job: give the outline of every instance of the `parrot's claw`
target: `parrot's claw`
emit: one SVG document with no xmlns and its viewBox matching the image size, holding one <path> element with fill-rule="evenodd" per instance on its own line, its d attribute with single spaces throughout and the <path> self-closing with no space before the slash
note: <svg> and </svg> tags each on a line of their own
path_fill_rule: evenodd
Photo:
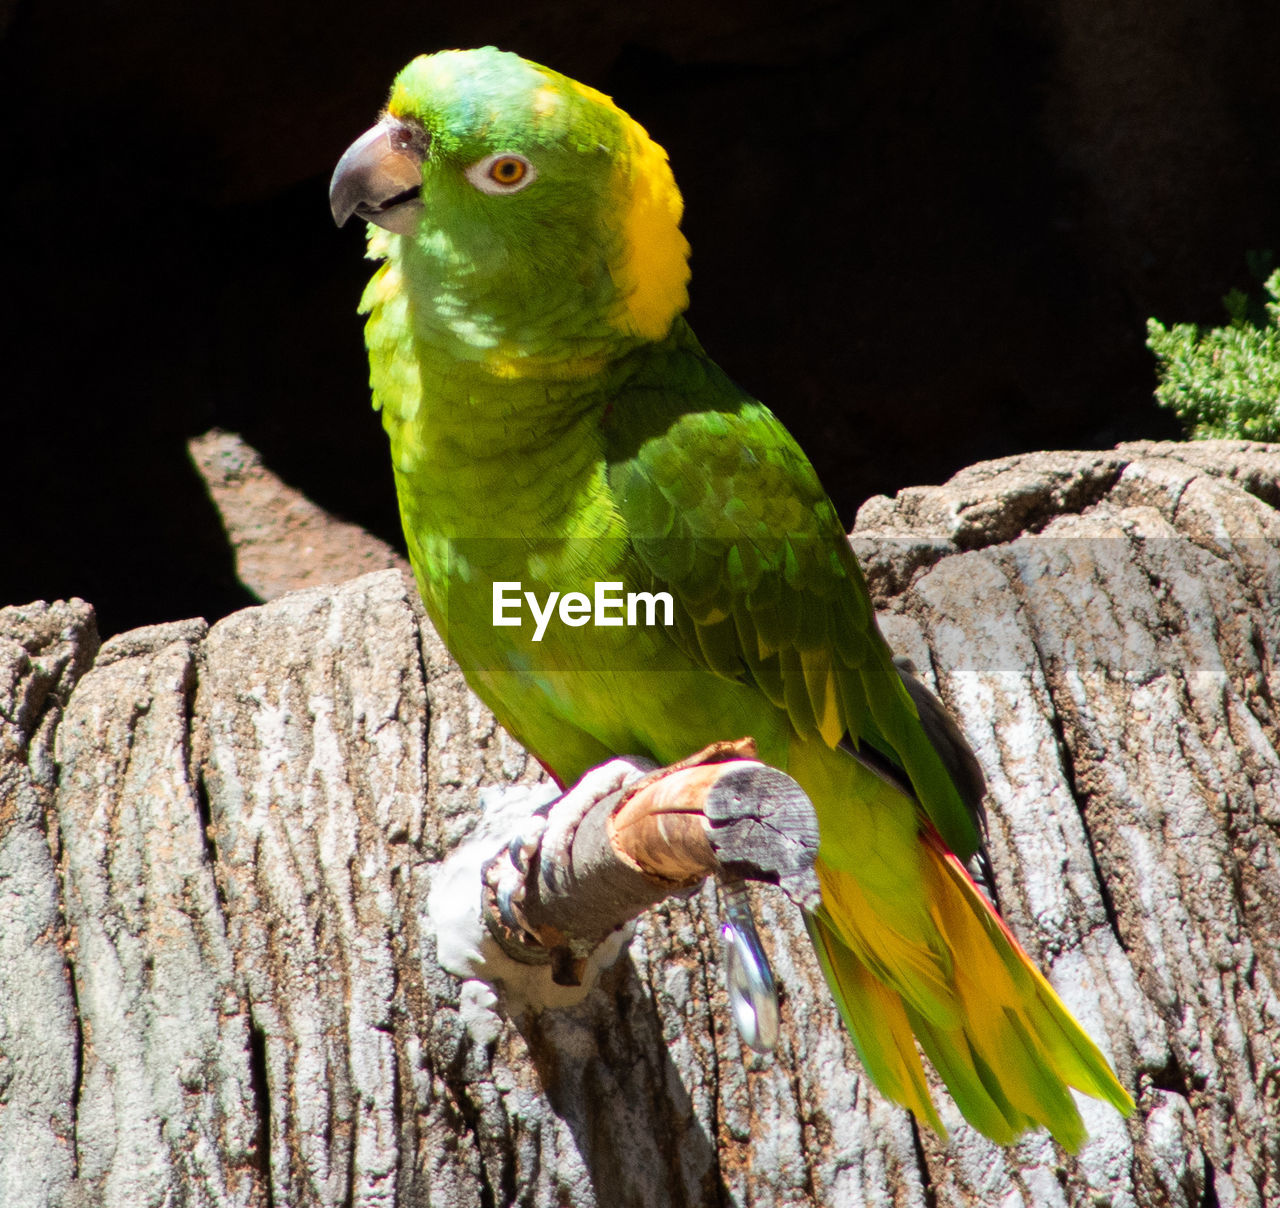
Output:
<svg viewBox="0 0 1280 1208">
<path fill-rule="evenodd" d="M 504 852 L 495 857 L 486 867 L 485 878 L 491 889 L 499 917 L 504 925 L 517 935 L 526 930 L 519 911 L 526 897 L 528 877 L 534 857 L 538 852 L 546 832 L 551 803 L 535 811 L 525 823 L 521 831 L 510 839 Z"/>
<path fill-rule="evenodd" d="M 721 879 L 720 886 L 725 915 L 721 930 L 726 944 L 726 982 L 731 1009 L 736 1027 L 744 1043 L 757 1052 L 770 1054 L 776 1045 L 779 1033 L 779 1007 L 777 991 L 770 966 L 757 933 L 745 885 L 742 881 Z"/>
<path fill-rule="evenodd" d="M 498 912 L 503 923 L 514 932 L 519 932 L 522 926 L 521 921 L 515 913 L 514 906 L 517 900 L 522 900 L 524 896 L 523 886 L 515 887 L 509 885 L 501 884 L 496 887 L 495 894 Z"/>
<path fill-rule="evenodd" d="M 526 850 L 520 836 L 485 865 L 483 872 L 484 881 L 489 889 L 500 920 L 513 934 L 521 934 L 525 929 L 518 910 L 526 898 L 528 854 L 524 868 L 520 868 L 517 857 Z"/>
<path fill-rule="evenodd" d="M 536 811 L 522 831 L 512 838 L 508 846 L 508 858 L 517 871 L 527 876 L 532 858 L 539 848 L 546 833 L 551 805 L 549 804 Z"/>
</svg>

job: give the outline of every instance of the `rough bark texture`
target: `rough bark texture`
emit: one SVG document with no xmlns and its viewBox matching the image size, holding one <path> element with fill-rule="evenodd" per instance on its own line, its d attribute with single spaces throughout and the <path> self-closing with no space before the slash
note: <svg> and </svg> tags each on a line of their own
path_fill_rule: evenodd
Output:
<svg viewBox="0 0 1280 1208">
<path fill-rule="evenodd" d="M 671 901 L 642 920 L 628 948 L 577 1004 L 538 1010 L 536 983 L 501 997 L 442 968 L 430 893 L 447 891 L 447 858 L 533 790 L 539 771 L 469 694 L 396 570 L 292 594 L 213 625 L 194 620 L 132 631 L 98 648 L 91 611 L 79 602 L 0 610 L 0 1204 L 34 1205 L 531 1205 L 1180 1205 L 1280 1206 L 1280 612 L 1280 447 L 1208 444 L 1123 446 L 1113 452 L 1037 454 L 974 466 L 947 484 L 869 501 L 854 533 L 891 639 L 954 708 L 989 777 L 992 854 L 1001 909 L 1136 1093 L 1140 1110 L 1130 1122 L 1086 1102 L 1092 1139 L 1072 1158 L 1038 1135 L 1002 1152 L 965 1128 L 948 1104 L 949 1144 L 920 1133 L 861 1079 L 791 903 L 769 890 L 755 896 L 784 996 L 781 1046 L 770 1060 L 746 1052 L 726 1017 L 713 893 Z"/>
</svg>

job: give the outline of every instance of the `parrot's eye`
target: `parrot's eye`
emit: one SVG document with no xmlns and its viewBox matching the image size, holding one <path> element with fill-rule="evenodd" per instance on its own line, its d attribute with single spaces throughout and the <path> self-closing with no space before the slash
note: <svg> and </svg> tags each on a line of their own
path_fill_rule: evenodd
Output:
<svg viewBox="0 0 1280 1208">
<path fill-rule="evenodd" d="M 513 152 L 500 152 L 481 159 L 467 168 L 465 174 L 469 182 L 482 192 L 495 195 L 516 192 L 530 184 L 536 179 L 537 170 L 527 158 Z"/>
</svg>

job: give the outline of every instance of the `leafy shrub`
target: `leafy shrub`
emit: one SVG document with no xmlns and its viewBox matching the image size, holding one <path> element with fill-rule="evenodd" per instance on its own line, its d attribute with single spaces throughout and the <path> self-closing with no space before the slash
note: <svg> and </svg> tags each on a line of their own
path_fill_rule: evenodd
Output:
<svg viewBox="0 0 1280 1208">
<path fill-rule="evenodd" d="M 1203 330 L 1193 324 L 1176 324 L 1168 328 L 1153 318 L 1148 321 L 1148 346 L 1158 358 L 1160 381 L 1155 394 L 1159 403 L 1175 411 L 1187 427 L 1190 436 L 1199 439 L 1225 437 L 1263 441 L 1280 440 L 1280 269 L 1270 274 L 1264 287 L 1270 301 L 1234 289 L 1224 300 L 1230 321 L 1228 326 Z"/>
</svg>

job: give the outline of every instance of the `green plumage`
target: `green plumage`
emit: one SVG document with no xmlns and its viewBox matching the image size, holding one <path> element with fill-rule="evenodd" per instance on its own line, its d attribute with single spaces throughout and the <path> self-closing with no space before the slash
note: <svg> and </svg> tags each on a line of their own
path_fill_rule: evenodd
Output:
<svg viewBox="0 0 1280 1208">
<path fill-rule="evenodd" d="M 374 398 L 388 432 L 409 553 L 428 611 L 474 688 L 500 719 L 565 784 L 616 753 L 641 754 L 669 764 L 710 742 L 752 734 L 764 759 L 795 774 L 819 812 L 824 903 L 810 929 L 865 1066 L 884 1090 L 937 1126 L 911 1034 L 918 1036 L 972 1122 L 1003 1141 L 1038 1122 L 1072 1145 L 1083 1135 L 1065 1081 L 1125 1107 L 1130 1103 L 1100 1056 L 967 881 L 959 864 L 979 846 L 975 807 L 957 787 L 958 765 L 939 754 L 877 628 L 860 569 L 816 473 L 779 421 L 710 362 L 684 321 L 687 246 L 679 233 L 680 201 L 662 151 L 604 96 L 513 56 L 486 49 L 419 58 L 398 77 L 385 121 L 392 152 L 376 141 L 335 173 L 335 207 L 372 216 L 371 256 L 385 260 L 364 296 Z M 573 625 L 553 619 L 537 641 L 527 608 L 522 626 L 495 625 L 494 583 L 536 594 L 594 593 L 601 582 L 674 598 L 673 624 Z M 405 190 L 394 163 L 400 146 L 421 159 L 421 187 Z M 1013 1025 L 1019 1044 L 981 1039 L 988 1022 L 1003 1037 Z"/>
</svg>

